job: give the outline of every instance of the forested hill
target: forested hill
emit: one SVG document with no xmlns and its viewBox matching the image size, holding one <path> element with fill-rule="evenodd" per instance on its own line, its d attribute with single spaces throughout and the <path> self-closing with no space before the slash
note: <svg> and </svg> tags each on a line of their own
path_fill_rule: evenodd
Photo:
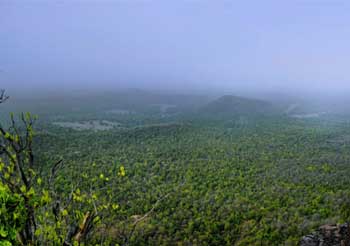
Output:
<svg viewBox="0 0 350 246">
<path fill-rule="evenodd" d="M 230 95 L 225 95 L 215 100 L 204 106 L 200 109 L 201 113 L 212 114 L 217 114 L 224 115 L 222 114 L 233 115 L 242 115 L 247 116 L 252 114 L 257 115 L 255 114 L 263 115 L 275 113 L 277 112 L 277 108 L 270 103 L 262 100 L 252 99 L 241 97 Z"/>
</svg>

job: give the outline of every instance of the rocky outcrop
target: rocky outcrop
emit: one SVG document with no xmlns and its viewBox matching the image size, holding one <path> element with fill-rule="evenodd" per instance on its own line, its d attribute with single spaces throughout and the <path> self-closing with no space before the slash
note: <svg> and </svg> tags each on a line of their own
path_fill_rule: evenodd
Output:
<svg viewBox="0 0 350 246">
<path fill-rule="evenodd" d="M 339 225 L 325 225 L 320 227 L 317 231 L 312 234 L 303 237 L 300 242 L 298 246 L 350 246 L 350 225 L 347 223 Z"/>
</svg>

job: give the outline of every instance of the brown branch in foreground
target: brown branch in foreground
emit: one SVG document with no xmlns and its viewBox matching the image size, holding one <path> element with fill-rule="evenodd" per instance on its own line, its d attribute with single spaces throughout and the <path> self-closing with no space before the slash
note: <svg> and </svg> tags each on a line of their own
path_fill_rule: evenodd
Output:
<svg viewBox="0 0 350 246">
<path fill-rule="evenodd" d="M 79 227 L 78 233 L 74 236 L 74 239 L 79 242 L 81 242 L 87 235 L 92 228 L 93 221 L 95 217 L 95 215 L 90 213 L 91 212 L 87 212 L 84 216 L 83 220 Z"/>
<path fill-rule="evenodd" d="M 175 189 L 171 191 L 163 196 L 157 199 L 157 200 L 149 211 L 145 213 L 142 217 L 136 219 L 133 224 L 132 227 L 132 228 L 129 234 L 125 240 L 124 246 L 125 245 L 129 245 L 130 240 L 134 233 L 138 224 L 144 220 L 151 215 L 160 203 L 181 187 L 185 184 L 185 181 L 183 181 L 180 185 L 176 187 L 176 190 Z"/>
<path fill-rule="evenodd" d="M 49 183 L 49 187 L 52 188 L 53 182 L 56 177 L 56 175 L 61 166 L 63 162 L 63 160 L 61 159 L 52 166 L 50 175 L 48 183 Z"/>
<path fill-rule="evenodd" d="M 142 217 L 136 219 L 133 224 L 132 227 L 132 228 L 126 240 L 124 245 L 128 245 L 130 240 L 134 233 L 138 224 L 144 220 L 154 211 L 161 201 L 162 201 L 168 197 L 173 191 L 172 191 L 163 196 L 158 199 L 149 211 L 145 213 Z"/>
</svg>

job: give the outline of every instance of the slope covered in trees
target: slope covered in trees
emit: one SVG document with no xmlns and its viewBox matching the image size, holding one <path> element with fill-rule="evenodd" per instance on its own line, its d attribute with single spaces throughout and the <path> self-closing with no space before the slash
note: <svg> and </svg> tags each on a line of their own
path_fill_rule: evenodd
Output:
<svg viewBox="0 0 350 246">
<path fill-rule="evenodd" d="M 52 202 L 46 202 L 37 212 L 40 217 L 41 230 L 36 233 L 43 242 L 58 242 L 44 235 L 66 235 L 72 222 L 81 223 L 88 211 L 94 211 L 95 203 L 99 218 L 83 244 L 160 245 L 296 245 L 302 236 L 308 234 L 323 224 L 344 222 L 350 219 L 349 165 L 350 127 L 345 118 L 315 119 L 295 119 L 277 115 L 267 117 L 255 117 L 239 124 L 227 124 L 230 114 L 225 116 L 225 124 L 213 124 L 213 120 L 197 114 L 190 115 L 186 113 L 166 116 L 156 114 L 150 115 L 144 113 L 114 115 L 109 120 L 123 122 L 123 127 L 99 131 L 83 130 L 79 131 L 54 125 L 55 117 L 37 123 L 33 145 L 40 173 L 44 179 L 49 177 L 53 163 L 63 159 L 64 168 L 60 169 L 55 180 L 55 196 L 50 193 L 50 200 L 57 196 L 65 198 L 74 197 L 74 203 L 60 214 L 60 229 L 51 232 L 53 217 L 45 217 L 45 213 L 51 210 Z M 99 111 L 92 110 L 82 119 L 95 120 L 104 117 Z M 76 117 L 69 113 L 61 115 L 62 120 L 75 121 Z M 35 182 L 35 190 L 39 192 L 43 189 Z M 40 192 L 38 198 L 45 200 L 45 194 Z M 62 203 L 67 204 L 67 199 L 63 199 Z"/>
<path fill-rule="evenodd" d="M 245 116 L 253 114 L 259 114 L 261 115 L 275 113 L 276 109 L 271 103 L 261 100 L 239 97 L 231 95 L 225 95 L 209 103 L 200 109 L 202 113 L 213 114 L 236 115 L 241 115 Z"/>
</svg>

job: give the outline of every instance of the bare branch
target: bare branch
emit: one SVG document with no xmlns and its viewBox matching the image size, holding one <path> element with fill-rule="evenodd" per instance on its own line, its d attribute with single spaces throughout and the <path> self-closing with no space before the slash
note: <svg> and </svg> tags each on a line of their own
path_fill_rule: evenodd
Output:
<svg viewBox="0 0 350 246">
<path fill-rule="evenodd" d="M 52 188 L 52 184 L 56 176 L 57 172 L 60 168 L 63 162 L 62 158 L 61 160 L 60 160 L 53 165 L 51 169 L 51 173 L 49 179 L 49 187 Z"/>
<path fill-rule="evenodd" d="M 136 219 L 133 224 L 132 227 L 132 228 L 127 238 L 126 239 L 125 245 L 128 245 L 130 240 L 134 233 L 138 224 L 144 220 L 156 209 L 160 202 L 167 198 L 173 191 L 172 191 L 163 196 L 158 199 L 149 211 L 145 213 L 142 217 Z"/>
<path fill-rule="evenodd" d="M 145 213 L 142 217 L 136 219 L 133 224 L 132 227 L 132 228 L 128 236 L 126 237 L 124 246 L 125 245 L 129 245 L 129 242 L 135 231 L 138 224 L 144 220 L 152 214 L 159 204 L 173 193 L 179 189 L 185 184 L 185 180 L 183 180 L 180 184 L 171 191 L 157 199 L 157 200 L 149 211 Z"/>
<path fill-rule="evenodd" d="M 5 90 L 1 89 L 3 90 L 0 90 L 0 103 L 2 103 L 6 101 L 8 98 L 9 100 L 9 95 L 8 97 L 5 93 Z"/>
</svg>

